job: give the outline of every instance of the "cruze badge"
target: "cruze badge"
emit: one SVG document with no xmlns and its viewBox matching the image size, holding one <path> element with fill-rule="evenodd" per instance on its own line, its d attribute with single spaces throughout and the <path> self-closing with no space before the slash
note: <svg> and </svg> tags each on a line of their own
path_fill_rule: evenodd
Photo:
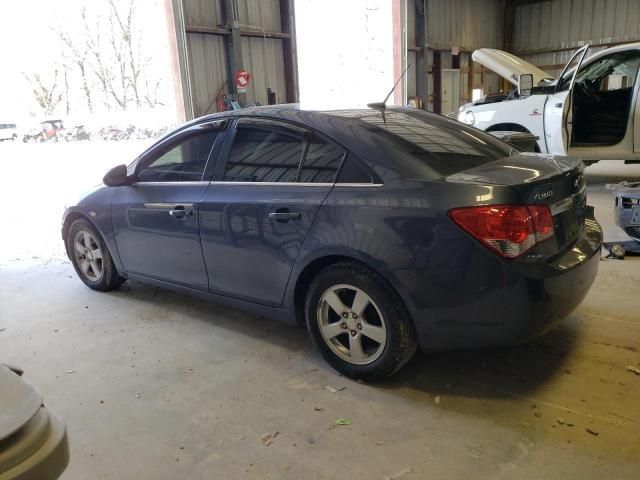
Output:
<svg viewBox="0 0 640 480">
<path fill-rule="evenodd" d="M 537 200 L 542 200 L 547 199 L 553 196 L 553 190 L 548 190 L 550 191 L 541 192 L 537 193 L 534 198 Z"/>
</svg>

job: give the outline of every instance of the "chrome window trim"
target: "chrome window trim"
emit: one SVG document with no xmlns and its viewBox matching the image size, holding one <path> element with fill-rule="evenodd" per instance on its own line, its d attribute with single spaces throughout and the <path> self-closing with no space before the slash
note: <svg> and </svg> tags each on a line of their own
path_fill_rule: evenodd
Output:
<svg viewBox="0 0 640 480">
<path fill-rule="evenodd" d="M 324 183 L 302 182 L 245 182 L 223 181 L 213 181 L 210 183 L 217 185 L 229 185 L 250 186 L 248 185 L 257 186 L 309 186 L 324 187 L 333 186 L 333 183 Z"/>
<path fill-rule="evenodd" d="M 141 182 L 135 182 L 131 184 L 131 186 L 140 185 L 158 185 L 162 186 L 171 185 L 173 186 L 178 185 L 207 185 L 211 182 L 207 181 L 161 181 L 159 182 L 143 181 Z"/>
<path fill-rule="evenodd" d="M 314 182 L 245 182 L 223 181 L 212 181 L 211 184 L 249 186 L 290 186 L 313 187 L 327 187 L 331 186 L 340 187 L 380 187 L 384 184 L 364 183 L 336 183 Z"/>
<path fill-rule="evenodd" d="M 381 183 L 335 183 L 336 188 L 337 187 L 357 187 L 355 188 L 363 187 L 367 188 L 372 187 L 381 187 L 385 184 Z"/>
<path fill-rule="evenodd" d="M 341 187 L 358 188 L 363 187 L 367 188 L 376 187 L 381 187 L 385 184 L 379 183 L 341 183 L 319 182 L 245 182 L 223 181 L 163 181 L 161 182 L 135 182 L 129 186 L 144 185 L 172 186 L 179 185 L 189 185 L 230 184 L 243 186 L 247 185 L 276 186 L 289 186 L 318 187 L 325 187 L 330 186 Z"/>
</svg>

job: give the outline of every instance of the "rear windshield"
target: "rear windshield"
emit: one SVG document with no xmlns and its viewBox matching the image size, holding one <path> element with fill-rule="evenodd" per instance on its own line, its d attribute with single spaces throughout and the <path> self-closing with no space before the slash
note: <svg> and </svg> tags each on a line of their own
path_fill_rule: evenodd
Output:
<svg viewBox="0 0 640 480">
<path fill-rule="evenodd" d="M 457 121 L 417 110 L 403 109 L 402 111 L 394 110 L 386 110 L 384 120 L 381 111 L 361 112 L 357 116 L 365 128 L 379 135 L 396 148 L 415 157 L 442 176 L 446 176 L 509 156 L 515 151 L 515 147 L 479 130 L 471 128 Z"/>
</svg>

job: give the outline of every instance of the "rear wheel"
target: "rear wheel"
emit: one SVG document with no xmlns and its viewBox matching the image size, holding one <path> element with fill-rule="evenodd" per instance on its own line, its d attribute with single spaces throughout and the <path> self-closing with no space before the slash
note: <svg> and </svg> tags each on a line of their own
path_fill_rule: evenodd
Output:
<svg viewBox="0 0 640 480">
<path fill-rule="evenodd" d="M 341 373 L 353 378 L 369 379 L 391 375 L 404 365 L 413 355 L 417 347 L 414 330 L 405 307 L 397 294 L 385 280 L 373 271 L 359 264 L 349 262 L 334 265 L 320 272 L 310 286 L 306 300 L 306 321 L 312 339 L 325 360 Z"/>
<path fill-rule="evenodd" d="M 74 267 L 80 278 L 89 288 L 101 291 L 113 290 L 122 284 L 126 279 L 119 275 L 104 241 L 98 231 L 87 220 L 79 219 L 72 223 L 67 236 L 67 249 Z"/>
</svg>

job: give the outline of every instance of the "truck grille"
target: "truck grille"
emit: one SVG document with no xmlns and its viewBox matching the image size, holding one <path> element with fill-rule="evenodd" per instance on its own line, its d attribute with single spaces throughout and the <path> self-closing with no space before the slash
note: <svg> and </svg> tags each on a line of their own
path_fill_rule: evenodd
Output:
<svg viewBox="0 0 640 480">
<path fill-rule="evenodd" d="M 640 225 L 631 225 L 625 227 L 625 230 L 628 235 L 636 239 L 640 240 Z"/>
</svg>

